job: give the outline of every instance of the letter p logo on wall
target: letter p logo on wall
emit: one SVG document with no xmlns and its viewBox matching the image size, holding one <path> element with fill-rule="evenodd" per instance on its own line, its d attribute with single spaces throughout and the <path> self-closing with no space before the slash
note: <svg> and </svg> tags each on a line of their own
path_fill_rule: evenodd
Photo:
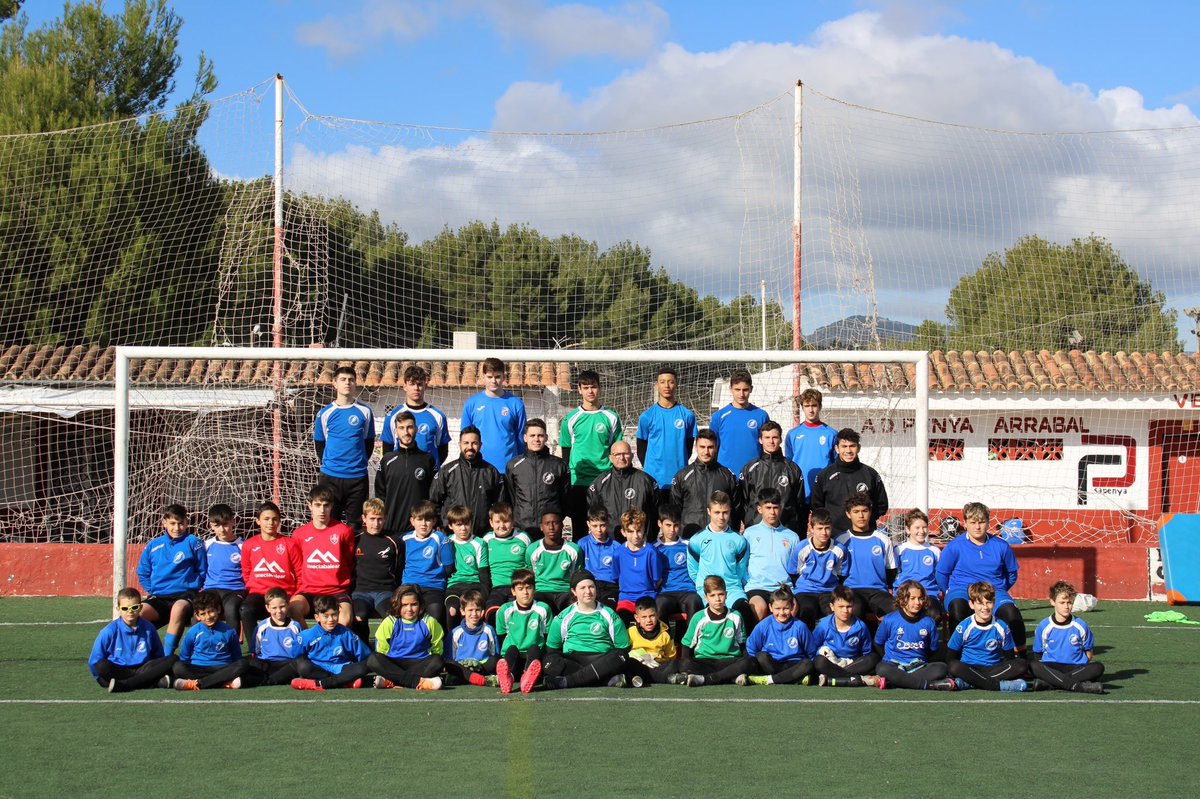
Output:
<svg viewBox="0 0 1200 799">
<path fill-rule="evenodd" d="M 1118 477 L 1106 476 L 1093 478 L 1092 483 L 1093 488 L 1127 488 L 1134 483 L 1136 471 L 1136 441 L 1132 436 L 1116 435 L 1084 435 L 1080 438 L 1083 446 L 1124 446 L 1125 473 Z M 1110 466 L 1122 464 L 1122 456 L 1113 454 L 1088 454 L 1079 459 L 1077 475 L 1077 503 L 1081 506 L 1088 505 L 1088 469 L 1092 466 Z"/>
</svg>

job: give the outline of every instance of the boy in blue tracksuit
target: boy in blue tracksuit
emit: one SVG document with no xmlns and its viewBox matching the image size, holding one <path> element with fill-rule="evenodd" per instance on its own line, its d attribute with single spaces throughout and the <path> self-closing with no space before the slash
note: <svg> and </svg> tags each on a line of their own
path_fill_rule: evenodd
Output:
<svg viewBox="0 0 1200 799">
<path fill-rule="evenodd" d="M 995 616 L 996 590 L 991 583 L 980 581 L 968 586 L 967 593 L 973 615 L 957 624 L 947 644 L 950 675 L 956 678 L 956 686 L 960 689 L 972 687 L 988 690 L 1010 692 L 1022 692 L 1043 687 L 1039 680 L 1023 680 L 1028 664 L 1023 658 L 1015 656 L 1015 648 L 1011 630 L 1005 622 Z"/>
<path fill-rule="evenodd" d="M 791 590 L 785 585 L 781 585 L 770 594 L 770 616 L 759 623 L 746 641 L 746 651 L 748 656 L 755 659 L 763 675 L 749 675 L 746 685 L 794 684 L 809 684 L 809 678 L 813 671 L 812 652 L 814 648 L 811 633 L 805 624 L 794 615 L 794 599 Z"/>
<path fill-rule="evenodd" d="M 939 587 L 945 594 L 945 605 L 951 626 L 956 626 L 970 615 L 969 586 L 977 582 L 988 582 L 994 589 L 994 615 L 1010 629 L 1017 652 L 1023 650 L 1025 645 L 1025 625 L 1020 613 L 1008 591 L 1016 582 L 1019 571 L 1018 562 L 1010 545 L 1000 537 L 990 535 L 990 510 L 979 501 L 965 504 L 963 511 L 965 534 L 952 539 L 943 550 L 936 566 L 936 576 Z"/>
<path fill-rule="evenodd" d="M 1073 616 L 1073 607 L 1077 593 L 1072 585 L 1065 581 L 1058 581 L 1051 586 L 1049 593 L 1053 608 L 1052 614 L 1038 624 L 1034 634 L 1033 651 L 1042 658 L 1029 664 L 1033 675 L 1054 688 L 1069 691 L 1101 694 L 1105 693 L 1103 684 L 1098 681 L 1104 672 L 1103 664 L 1093 659 L 1094 640 L 1092 632 L 1085 622 Z"/>
<path fill-rule="evenodd" d="M 241 604 L 247 594 L 241 564 L 242 537 L 236 532 L 236 520 L 231 508 L 223 503 L 211 506 L 208 512 L 208 522 L 212 537 L 204 541 L 207 563 L 203 589 L 217 592 L 221 599 L 223 619 L 232 626 L 239 625 Z"/>
<path fill-rule="evenodd" d="M 446 618 L 445 594 L 449 576 L 453 573 L 456 560 L 454 545 L 445 533 L 435 529 L 438 520 L 436 506 L 432 501 L 424 500 L 414 505 L 410 518 L 412 530 L 404 535 L 401 542 L 404 553 L 401 583 L 419 587 L 421 592 L 421 603 L 425 613 L 434 617 L 444 626 Z"/>
<path fill-rule="evenodd" d="M 617 551 L 622 545 L 610 536 L 608 532 L 610 518 L 607 509 L 595 505 L 587 511 L 586 520 L 588 535 L 574 539 L 583 554 L 583 568 L 591 572 L 595 578 L 598 602 L 615 609 L 617 605 L 619 592 L 616 561 Z"/>
<path fill-rule="evenodd" d="M 855 592 L 846 586 L 838 586 L 833 590 L 829 615 L 820 620 L 813 632 L 814 666 L 820 675 L 820 684 L 841 687 L 879 686 L 880 678 L 873 673 L 881 657 L 873 649 L 871 635 L 865 623 L 854 615 Z"/>
<path fill-rule="evenodd" d="M 241 678 L 247 671 L 249 664 L 242 656 L 238 632 L 221 620 L 221 598 L 215 591 L 200 591 L 193 600 L 193 614 L 195 621 L 180 643 L 178 660 L 172 671 L 176 678 L 173 684 L 177 690 L 199 690 L 220 687 L 236 689 L 243 687 Z"/>
<path fill-rule="evenodd" d="M 847 571 L 847 560 L 845 551 L 838 545 L 832 542 L 832 521 L 829 509 L 817 508 L 810 513 L 809 536 L 792 555 L 786 568 L 794 580 L 792 587 L 797 605 L 797 615 L 811 629 L 815 629 L 818 619 L 827 614 L 832 598 L 832 591 L 840 584 Z"/>
<path fill-rule="evenodd" d="M 855 615 L 863 619 L 869 610 L 881 618 L 894 610 L 894 602 L 890 592 L 896 573 L 895 550 L 887 533 L 870 529 L 872 508 L 870 497 L 864 492 L 855 492 L 846 498 L 844 505 L 846 514 L 850 522 L 850 529 L 837 537 L 835 542 L 845 551 L 847 558 L 847 571 L 843 584 L 855 592 Z"/>
<path fill-rule="evenodd" d="M 681 614 L 688 618 L 701 610 L 704 604 L 695 589 L 695 580 L 691 573 L 688 541 L 681 538 L 682 526 L 679 509 L 669 504 L 659 508 L 658 513 L 659 536 L 653 545 L 660 558 L 660 569 L 663 576 L 662 586 L 656 598 L 656 604 L 659 618 L 670 625 L 672 617 Z M 676 622 L 673 635 L 677 643 L 686 627 L 686 622 Z"/>
<path fill-rule="evenodd" d="M 159 628 L 166 624 L 167 630 L 164 640 L 164 649 L 167 655 L 174 654 L 179 638 L 191 613 L 191 598 L 202 588 L 207 569 L 207 553 L 202 543 L 188 532 L 188 513 L 181 505 L 172 504 L 165 509 L 162 524 L 165 534 L 152 540 L 145 546 L 137 567 L 137 575 L 141 588 L 148 593 L 141 606 L 141 617 Z"/>
<path fill-rule="evenodd" d="M 499 657 L 499 641 L 495 628 L 484 620 L 485 610 L 485 597 L 481 589 L 472 588 L 464 592 L 461 598 L 462 622 L 451 631 L 445 642 L 445 668 L 448 676 L 453 677 L 458 683 L 477 686 L 498 685 L 495 675 Z"/>
<path fill-rule="evenodd" d="M 140 617 L 142 602 L 141 594 L 137 589 L 126 587 L 118 592 L 118 606 L 119 616 L 102 629 L 95 640 L 88 661 L 89 670 L 94 678 L 110 692 L 123 692 L 152 687 L 170 688 L 170 672 L 176 661 L 175 656 L 165 656 L 162 645 L 154 625 Z"/>
<path fill-rule="evenodd" d="M 274 685 L 287 685 L 300 674 L 295 670 L 294 660 L 301 651 L 301 626 L 289 616 L 288 595 L 284 589 L 276 587 L 268 590 L 264 596 L 264 603 L 269 617 L 257 623 L 251 643 L 251 667 L 255 673 L 254 680 L 257 684 Z"/>
<path fill-rule="evenodd" d="M 370 671 L 367 660 L 371 652 L 354 632 L 339 623 L 339 604 L 336 596 L 320 595 L 314 598 L 314 613 L 317 625 L 301 633 L 300 645 L 301 653 L 295 660 L 296 671 L 302 676 L 291 681 L 291 688 L 299 690 L 321 691 L 337 688 L 362 688 L 362 680 Z"/>
<path fill-rule="evenodd" d="M 762 488 L 758 495 L 756 510 L 761 521 L 745 529 L 743 536 L 749 545 L 746 590 L 756 620 L 762 620 L 768 616 L 772 592 L 782 585 L 790 582 L 787 566 L 793 555 L 800 547 L 800 539 L 796 533 L 782 525 L 783 503 L 782 495 L 775 487 Z"/>
</svg>

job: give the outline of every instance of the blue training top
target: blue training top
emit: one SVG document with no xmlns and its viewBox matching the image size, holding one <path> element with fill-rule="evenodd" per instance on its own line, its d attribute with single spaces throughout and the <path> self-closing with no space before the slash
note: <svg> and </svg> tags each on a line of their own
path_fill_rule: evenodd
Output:
<svg viewBox="0 0 1200 799">
<path fill-rule="evenodd" d="M 697 429 L 695 412 L 679 404 L 667 409 L 656 403 L 639 416 L 636 439 L 646 441 L 646 458 L 642 469 L 653 478 L 660 487 L 668 487 L 676 473 L 686 466 L 689 453 L 684 449 L 687 439 L 695 440 Z"/>
<path fill-rule="evenodd" d="M 317 442 L 324 442 L 325 446 L 321 461 L 320 470 L 323 474 L 340 479 L 355 479 L 367 476 L 369 456 L 365 445 L 367 440 L 375 440 L 374 416 L 369 406 L 356 402 L 348 406 L 338 406 L 335 402 L 325 406 L 317 415 L 314 421 L 313 439 Z"/>
</svg>

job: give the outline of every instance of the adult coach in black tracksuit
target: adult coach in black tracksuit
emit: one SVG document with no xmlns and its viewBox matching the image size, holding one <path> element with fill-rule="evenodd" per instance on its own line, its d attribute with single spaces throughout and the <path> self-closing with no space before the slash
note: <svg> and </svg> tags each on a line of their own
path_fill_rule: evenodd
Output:
<svg viewBox="0 0 1200 799">
<path fill-rule="evenodd" d="M 630 509 L 640 510 L 647 515 L 647 532 L 656 530 L 658 489 L 656 481 L 643 471 L 632 466 L 632 447 L 622 439 L 611 446 L 609 456 L 612 468 L 597 477 L 588 490 L 588 507 L 601 506 L 607 510 L 610 518 L 608 525 L 609 534 L 618 540 L 623 540 L 620 530 L 620 516 Z M 572 532 L 577 541 L 587 534 L 587 530 Z"/>
<path fill-rule="evenodd" d="M 717 434 L 709 429 L 702 429 L 697 433 L 695 444 L 696 459 L 678 471 L 673 479 L 670 494 L 672 504 L 680 508 L 681 518 L 681 536 L 687 540 L 709 524 L 707 509 L 709 500 L 714 491 L 723 491 L 733 499 L 737 494 L 737 480 L 731 471 L 718 462 L 719 442 Z M 739 508 L 735 500 L 729 523 L 731 529 L 737 530 L 741 516 Z"/>
<path fill-rule="evenodd" d="M 472 532 L 479 537 L 488 531 L 488 509 L 500 498 L 502 491 L 502 479 L 497 470 L 482 457 L 480 430 L 473 426 L 468 426 L 461 431 L 459 439 L 460 457 L 443 465 L 434 478 L 429 497 L 438 508 L 439 519 L 444 525 L 447 511 L 454 505 L 465 505 L 472 512 Z"/>
<path fill-rule="evenodd" d="M 398 536 L 413 529 L 410 521 L 411 509 L 418 501 L 428 499 L 436 468 L 433 456 L 419 449 L 415 442 L 416 428 L 415 417 L 409 411 L 402 411 L 393 418 L 396 438 L 395 449 L 383 455 L 375 480 L 375 496 L 385 501 L 384 530 L 386 534 Z"/>
<path fill-rule="evenodd" d="M 541 539 L 540 525 L 542 515 L 547 512 L 564 513 L 566 491 L 571 482 L 568 464 L 561 458 L 552 454 L 547 446 L 547 429 L 544 420 L 535 418 L 526 421 L 524 435 L 526 453 L 508 461 L 503 479 L 506 498 L 512 507 L 514 526 L 525 533 L 533 540 Z"/>
<path fill-rule="evenodd" d="M 779 492 L 782 504 L 781 525 L 799 534 L 803 539 L 806 535 L 808 510 L 806 503 L 803 472 L 797 464 L 784 456 L 782 427 L 778 422 L 769 421 L 760 426 L 759 441 L 764 454 L 745 465 L 738 476 L 739 501 L 742 508 L 743 524 L 747 528 L 762 521 L 757 509 L 759 494 L 767 487 Z"/>
<path fill-rule="evenodd" d="M 860 441 L 859 433 L 851 428 L 843 428 L 838 434 L 836 451 L 838 456 L 835 462 L 821 471 L 814 481 L 811 502 L 811 509 L 825 508 L 831 513 L 834 536 L 849 529 L 850 525 L 844 506 L 845 501 L 852 493 L 865 492 L 871 499 L 870 529 L 874 530 L 879 519 L 885 515 L 888 509 L 888 499 L 883 480 L 877 471 L 859 461 Z"/>
</svg>

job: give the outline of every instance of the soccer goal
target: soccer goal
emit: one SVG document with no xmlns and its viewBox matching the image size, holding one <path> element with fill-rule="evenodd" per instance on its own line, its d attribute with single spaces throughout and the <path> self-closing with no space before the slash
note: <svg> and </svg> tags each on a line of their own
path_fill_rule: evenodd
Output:
<svg viewBox="0 0 1200 799">
<path fill-rule="evenodd" d="M 894 511 L 928 507 L 929 379 L 927 353 L 912 351 L 809 351 L 349 349 L 119 347 L 115 355 L 114 527 L 114 592 L 125 585 L 133 563 L 130 548 L 157 535 L 163 506 L 182 503 L 192 515 L 193 527 L 203 527 L 207 507 L 218 502 L 233 506 L 249 535 L 255 506 L 269 498 L 281 505 L 287 530 L 305 522 L 304 498 L 318 473 L 312 428 L 317 411 L 333 399 L 333 371 L 338 365 L 351 364 L 357 372 L 359 397 L 375 414 L 377 447 L 383 440 L 383 421 L 390 410 L 405 403 L 405 369 L 417 365 L 429 376 L 425 400 L 445 412 L 451 437 L 449 458 L 457 457 L 457 435 L 465 401 L 482 389 L 481 361 L 490 357 L 506 363 L 506 388 L 523 399 L 528 418 L 544 418 L 556 452 L 561 418 L 580 404 L 576 379 L 582 370 L 596 370 L 601 380 L 600 402 L 619 414 L 625 440 L 634 443 L 640 415 L 656 401 L 655 380 L 660 368 L 672 368 L 678 375 L 677 402 L 695 411 L 698 428 L 707 427 L 714 412 L 730 402 L 729 375 L 745 368 L 754 380 L 750 401 L 764 410 L 788 432 L 798 422 L 800 391 L 813 387 L 836 399 L 836 414 L 825 413 L 833 428 L 869 426 L 889 434 L 864 437 L 861 458 L 884 475 Z"/>
</svg>

